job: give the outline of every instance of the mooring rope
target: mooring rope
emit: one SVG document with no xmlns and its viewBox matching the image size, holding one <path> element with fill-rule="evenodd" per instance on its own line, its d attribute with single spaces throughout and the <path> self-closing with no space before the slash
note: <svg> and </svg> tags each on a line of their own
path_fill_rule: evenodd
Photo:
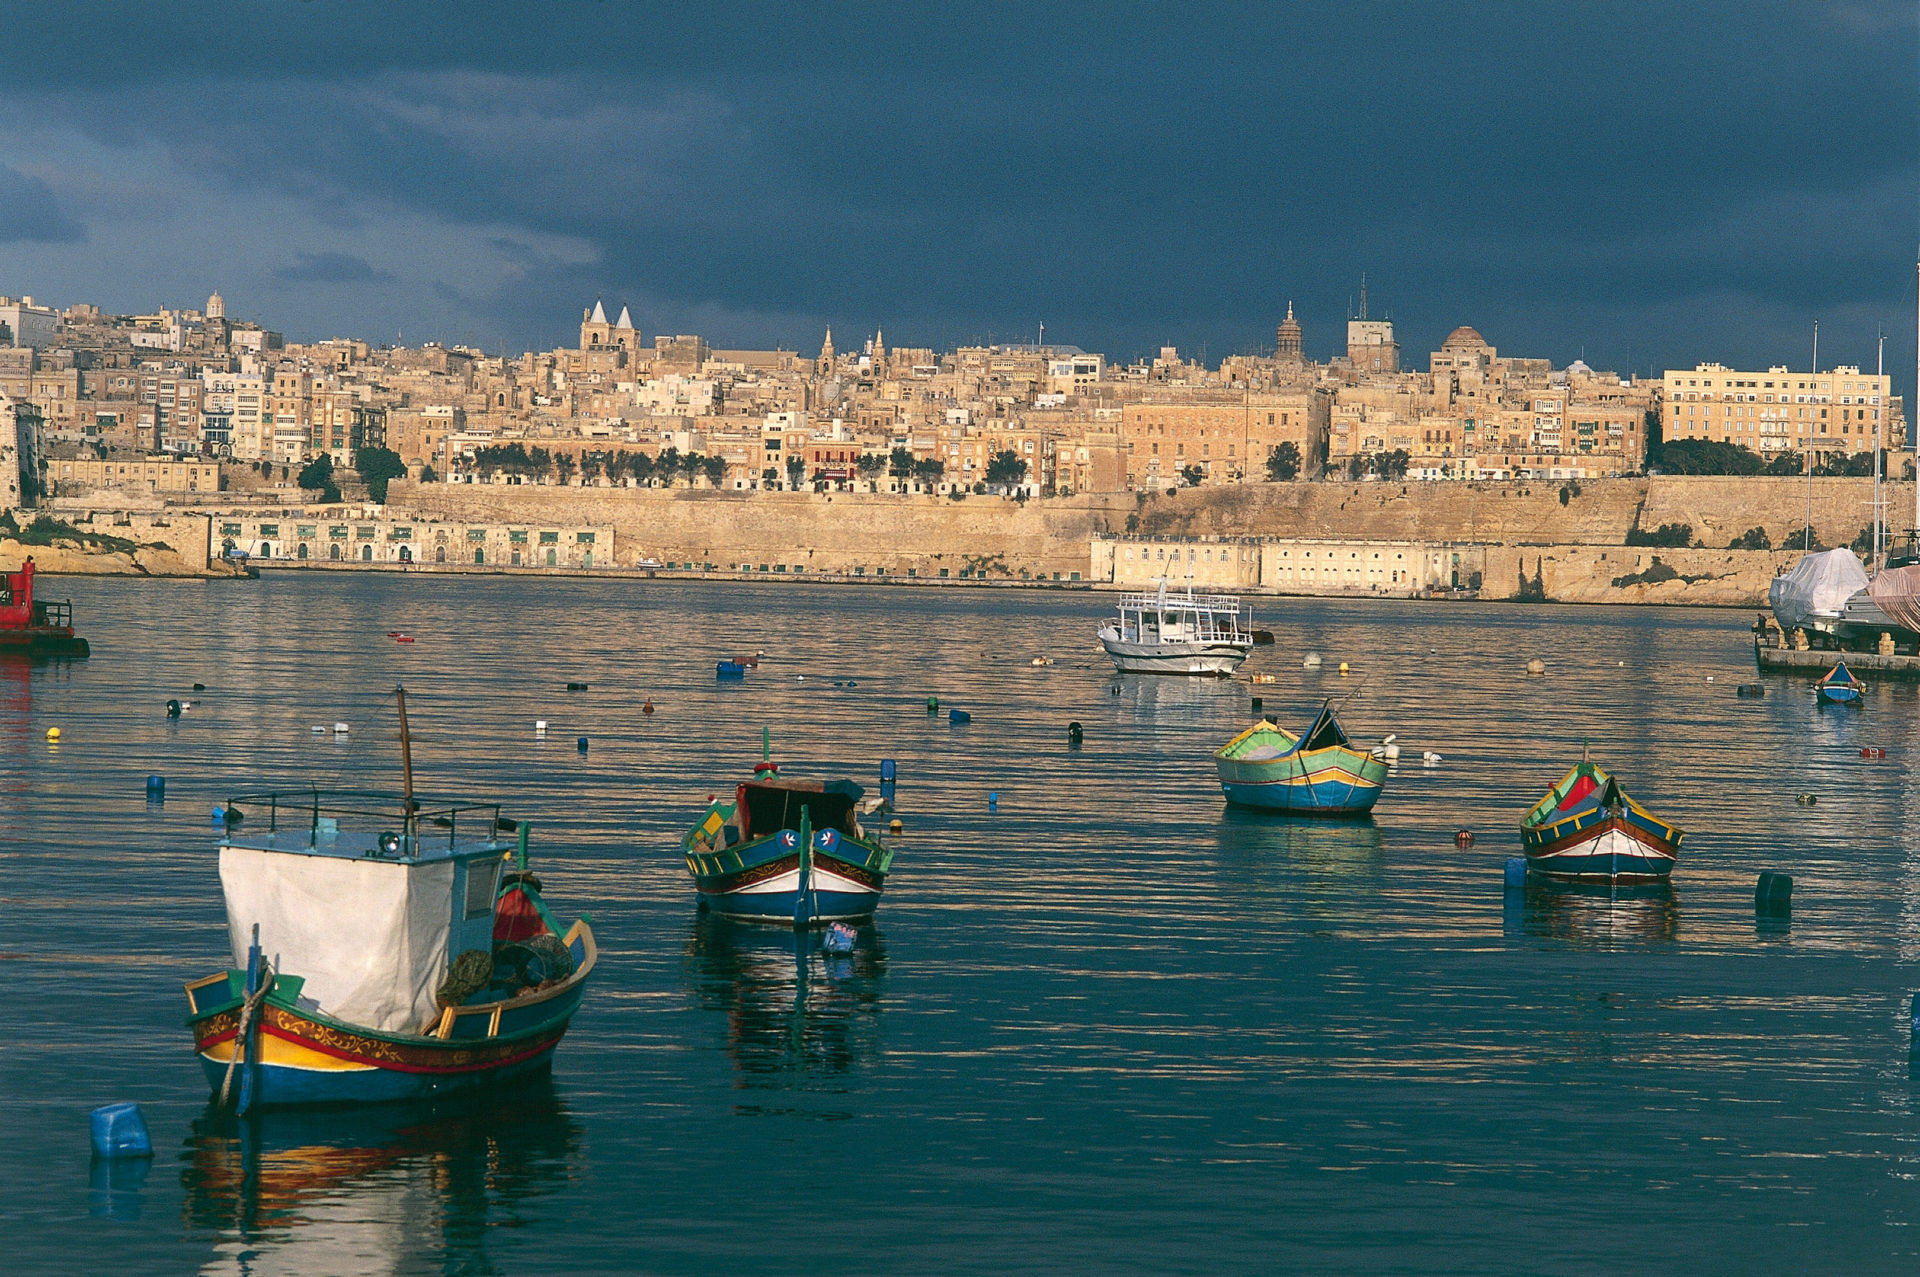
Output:
<svg viewBox="0 0 1920 1277">
<path fill-rule="evenodd" d="M 262 962 L 260 972 L 260 983 L 255 992 L 247 997 L 242 1008 L 233 1052 L 229 1062 L 219 1095 L 218 1106 L 223 1109 L 227 1107 L 234 1074 L 245 1055 L 250 1030 L 258 1008 L 265 1000 L 273 987 L 274 974 L 270 965 Z"/>
</svg>

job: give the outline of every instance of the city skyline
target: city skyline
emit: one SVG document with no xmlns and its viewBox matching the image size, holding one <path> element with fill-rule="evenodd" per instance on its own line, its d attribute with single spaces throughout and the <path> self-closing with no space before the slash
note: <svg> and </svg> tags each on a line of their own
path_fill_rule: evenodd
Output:
<svg viewBox="0 0 1920 1277">
<path fill-rule="evenodd" d="M 0 272 L 12 292 L 126 312 L 187 305 L 217 287 L 247 317 L 305 339 L 338 336 L 527 350 L 566 344 L 583 297 L 628 305 L 645 332 L 699 332 L 720 346 L 815 350 L 825 329 L 937 348 L 1047 337 L 1124 360 L 1170 345 L 1207 361 L 1267 348 L 1290 301 L 1315 359 L 1338 350 L 1362 278 L 1409 350 L 1432 350 L 1455 325 L 1471 324 L 1503 348 L 1642 375 L 1712 357 L 1736 366 L 1805 365 L 1818 319 L 1822 362 L 1871 366 L 1882 327 L 1898 394 L 1912 390 L 1914 189 L 1913 16 L 1905 6 L 1829 4 L 1680 12 L 1629 5 L 1603 30 L 1517 7 L 1457 16 L 1318 8 L 1209 12 L 1205 24 L 1047 8 L 1014 25 L 894 7 L 805 24 L 769 9 L 761 23 L 663 22 L 642 6 L 569 7 L 535 30 L 478 8 L 387 13 L 341 5 L 219 10 L 191 27 L 140 7 L 89 7 L 90 42 L 62 41 L 80 11 L 55 5 L 22 16 L 22 35 L 40 50 L 0 92 L 16 123 L 0 153 Z M 1797 89 L 1777 92 L 1787 49 Z"/>
</svg>

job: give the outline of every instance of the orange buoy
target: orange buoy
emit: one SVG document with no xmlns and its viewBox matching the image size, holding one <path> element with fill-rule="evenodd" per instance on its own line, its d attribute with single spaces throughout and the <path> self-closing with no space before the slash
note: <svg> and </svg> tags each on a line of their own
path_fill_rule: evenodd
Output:
<svg viewBox="0 0 1920 1277">
<path fill-rule="evenodd" d="M 651 700 L 647 698 L 642 707 L 642 711 L 643 715 L 651 716 L 655 712 L 655 708 Z"/>
<path fill-rule="evenodd" d="M 1470 848 L 1474 842 L 1474 835 L 1470 830 L 1463 828 L 1456 832 L 1454 840 L 1457 846 L 1463 848 Z"/>
</svg>

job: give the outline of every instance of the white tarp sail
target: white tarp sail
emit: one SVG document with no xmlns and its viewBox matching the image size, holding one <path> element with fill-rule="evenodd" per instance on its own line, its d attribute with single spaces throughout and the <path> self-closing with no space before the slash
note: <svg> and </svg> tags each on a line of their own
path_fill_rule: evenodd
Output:
<svg viewBox="0 0 1920 1277">
<path fill-rule="evenodd" d="M 229 846 L 221 849 L 220 869 L 236 966 L 245 966 L 253 924 L 259 924 L 261 947 L 278 972 L 306 979 L 301 994 L 333 1018 L 382 1031 L 417 1032 L 439 1012 L 433 996 L 447 969 L 455 862 L 402 863 L 273 852 Z"/>
<path fill-rule="evenodd" d="M 1833 619 L 1842 611 L 1848 598 L 1868 585 L 1868 576 L 1863 565 L 1851 549 L 1839 548 L 1805 556 L 1791 571 L 1773 580 L 1769 590 L 1769 601 L 1776 618 L 1784 629 L 1790 631 L 1807 623 L 1810 618 Z"/>
</svg>

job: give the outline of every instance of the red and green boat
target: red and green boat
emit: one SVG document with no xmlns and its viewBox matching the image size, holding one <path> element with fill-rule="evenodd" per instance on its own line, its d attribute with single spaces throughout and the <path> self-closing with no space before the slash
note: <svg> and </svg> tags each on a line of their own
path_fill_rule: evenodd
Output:
<svg viewBox="0 0 1920 1277">
<path fill-rule="evenodd" d="M 1626 794 L 1613 776 L 1583 756 L 1521 820 L 1521 832 L 1528 872 L 1566 879 L 1617 882 L 1665 881 L 1673 870 L 1685 833 L 1650 813 Z"/>
</svg>

